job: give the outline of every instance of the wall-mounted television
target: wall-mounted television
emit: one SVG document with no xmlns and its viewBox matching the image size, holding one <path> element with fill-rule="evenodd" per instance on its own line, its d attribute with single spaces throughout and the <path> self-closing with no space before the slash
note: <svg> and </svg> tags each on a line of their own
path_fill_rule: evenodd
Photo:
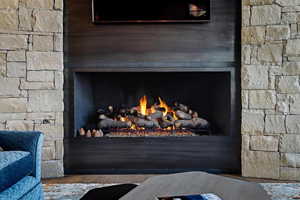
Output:
<svg viewBox="0 0 300 200">
<path fill-rule="evenodd" d="M 211 0 L 145 0 L 147 1 L 139 0 L 92 0 L 92 15 L 93 23 L 97 24 L 110 23 L 169 23 L 173 22 L 177 23 L 186 22 L 190 23 L 205 22 L 209 22 L 211 13 Z"/>
</svg>

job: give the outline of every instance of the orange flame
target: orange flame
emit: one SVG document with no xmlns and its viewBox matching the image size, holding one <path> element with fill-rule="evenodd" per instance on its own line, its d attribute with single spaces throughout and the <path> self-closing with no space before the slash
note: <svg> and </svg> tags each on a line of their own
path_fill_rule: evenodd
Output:
<svg viewBox="0 0 300 200">
<path fill-rule="evenodd" d="M 164 116 L 166 116 L 168 112 L 172 112 L 173 110 L 165 103 L 167 102 L 165 102 L 159 97 L 158 97 L 160 105 L 158 106 L 164 108 L 165 110 L 163 113 Z"/>
<path fill-rule="evenodd" d="M 147 115 L 147 98 L 148 97 L 144 96 L 139 100 L 140 104 L 140 113 L 143 115 Z"/>
</svg>

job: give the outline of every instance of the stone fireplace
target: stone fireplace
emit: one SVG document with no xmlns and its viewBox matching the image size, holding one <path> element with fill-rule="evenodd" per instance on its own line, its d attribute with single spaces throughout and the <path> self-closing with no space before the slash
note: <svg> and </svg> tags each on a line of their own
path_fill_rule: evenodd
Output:
<svg viewBox="0 0 300 200">
<path fill-rule="evenodd" d="M 178 52 L 172 54 L 171 59 L 184 58 L 192 62 L 181 64 L 189 68 L 191 64 L 207 57 L 217 62 L 222 61 L 226 58 L 234 58 L 234 64 L 237 65 L 236 72 L 241 74 L 241 108 L 235 107 L 241 114 L 241 136 L 242 140 L 241 157 L 241 169 L 242 175 L 248 177 L 269 178 L 287 180 L 300 180 L 300 41 L 299 23 L 300 11 L 300 2 L 292 0 L 242 0 L 242 16 L 236 19 L 238 24 L 241 20 L 242 27 L 238 27 L 237 36 L 232 36 L 231 41 L 238 39 L 240 30 L 242 40 L 235 45 L 241 46 L 241 53 L 228 50 L 225 46 L 220 46 L 221 51 L 195 53 L 199 49 L 187 40 L 179 41 L 179 45 L 190 44 L 189 54 L 183 55 Z M 0 7 L 0 129 L 15 130 L 37 130 L 42 131 L 46 134 L 43 152 L 43 177 L 54 177 L 63 176 L 63 139 L 65 134 L 71 134 L 64 132 L 64 127 L 69 127 L 70 121 L 64 119 L 63 111 L 67 117 L 70 113 L 68 103 L 64 110 L 64 101 L 69 102 L 70 85 L 67 81 L 63 86 L 63 70 L 69 81 L 69 74 L 75 72 L 69 69 L 70 54 L 69 47 L 77 46 L 66 42 L 63 50 L 63 0 L 2 0 Z M 138 58 L 127 56 L 127 63 L 123 62 L 125 58 L 123 54 L 116 54 L 112 59 L 118 58 L 120 62 L 104 66 L 121 68 L 124 63 L 130 66 L 138 59 L 136 67 L 148 67 L 142 60 L 147 60 L 146 53 L 138 52 Z M 81 63 L 71 59 L 71 62 L 86 66 L 86 72 L 96 69 L 94 63 L 103 66 L 110 59 L 109 54 L 103 54 L 92 63 Z M 150 55 L 157 60 L 152 61 L 153 67 L 166 64 L 166 52 L 173 49 L 161 48 L 164 50 Z M 89 36 L 93 39 L 98 34 L 107 36 L 115 42 L 119 42 L 116 27 L 105 26 L 115 34 L 111 35 L 99 28 Z M 230 8 L 224 4 L 219 4 L 220 0 L 213 0 L 211 5 L 219 5 L 212 8 L 226 13 Z M 65 25 L 65 39 L 78 36 L 76 30 Z M 82 0 L 78 2 L 84 14 L 90 12 L 89 1 Z M 69 17 L 68 13 L 77 9 L 70 5 L 70 1 L 65 1 L 65 20 Z M 83 44 L 82 50 L 92 55 L 81 60 L 93 59 L 98 56 Z M 89 13 L 86 18 L 82 18 L 79 22 L 89 24 L 85 27 L 87 32 L 93 29 L 93 25 L 89 23 Z M 162 32 L 153 31 L 154 24 L 148 27 L 150 41 L 154 41 L 155 35 Z M 189 25 L 184 34 L 192 36 L 192 31 L 201 31 Z M 230 0 L 228 5 L 240 5 L 240 0 Z M 133 47 L 125 47 L 119 46 L 118 50 L 128 49 L 134 51 Z M 156 48 L 147 42 L 139 45 L 149 45 L 149 49 Z M 173 66 L 178 65 L 180 61 L 168 64 Z M 74 65 L 75 71 L 80 72 L 79 67 Z M 217 40 L 208 42 L 219 44 Z M 170 27 L 171 32 L 177 27 Z M 223 27 L 221 22 L 218 27 Z M 128 35 L 131 40 L 133 35 Z M 104 41 L 104 46 L 109 44 Z M 197 61 L 197 56 L 202 57 Z M 63 63 L 63 56 L 66 64 Z"/>
</svg>

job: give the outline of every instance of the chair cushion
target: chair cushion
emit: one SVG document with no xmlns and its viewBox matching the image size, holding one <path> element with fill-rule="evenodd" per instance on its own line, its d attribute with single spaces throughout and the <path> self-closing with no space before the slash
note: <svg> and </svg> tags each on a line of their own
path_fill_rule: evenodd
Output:
<svg viewBox="0 0 300 200">
<path fill-rule="evenodd" d="M 30 153 L 29 152 L 19 151 L 2 151 L 4 152 L 0 152 L 0 178 L 1 176 L 0 183 L 0 192 L 11 186 L 16 183 L 24 177 L 32 173 L 33 169 L 33 159 Z"/>
</svg>

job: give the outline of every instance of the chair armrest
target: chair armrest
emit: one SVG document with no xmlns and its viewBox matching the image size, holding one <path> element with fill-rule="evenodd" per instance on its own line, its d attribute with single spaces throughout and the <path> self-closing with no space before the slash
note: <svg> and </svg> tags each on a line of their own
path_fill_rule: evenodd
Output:
<svg viewBox="0 0 300 200">
<path fill-rule="evenodd" d="M 33 157 L 33 171 L 32 175 L 37 178 L 41 180 L 41 157 L 43 141 L 43 133 L 39 132 L 31 131 L 26 132 L 22 131 L 0 131 L 0 145 L 4 150 L 25 151 L 30 152 Z"/>
</svg>

